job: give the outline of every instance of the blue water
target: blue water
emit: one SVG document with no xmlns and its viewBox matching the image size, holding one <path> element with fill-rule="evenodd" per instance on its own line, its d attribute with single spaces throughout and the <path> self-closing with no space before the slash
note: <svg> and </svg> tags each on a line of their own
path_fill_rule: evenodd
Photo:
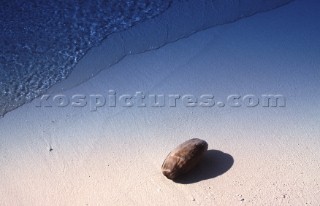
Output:
<svg viewBox="0 0 320 206">
<path fill-rule="evenodd" d="M 1 2 L 0 13 L 0 94 L 0 117 L 12 110 L 46 92 L 49 88 L 67 78 L 72 79 L 71 72 L 80 59 L 93 47 L 98 46 L 110 34 L 128 29 L 133 30 L 126 40 L 126 49 L 137 53 L 156 48 L 190 35 L 196 32 L 213 26 L 235 21 L 236 20 L 263 11 L 269 10 L 285 4 L 293 0 L 248 0 L 244 1 L 236 0 L 117 0 L 16 0 L 5 0 Z M 137 24 L 144 25 L 142 30 L 137 31 L 136 27 L 131 27 Z M 90 70 L 90 74 L 96 73 L 100 68 Z M 148 24 L 148 19 L 154 19 L 153 24 Z M 127 55 L 124 51 L 118 58 Z"/>
<path fill-rule="evenodd" d="M 68 77 L 72 69 L 88 50 L 97 45 L 110 34 L 130 27 L 138 22 L 155 17 L 167 9 L 171 5 L 171 0 L 94 0 L 87 1 L 81 0 L 70 0 L 66 1 L 62 0 L 9 0 L 1 2 L 0 13 L 0 43 L 1 47 L 0 52 L 0 116 L 33 99 L 44 92 L 53 85 Z"/>
</svg>

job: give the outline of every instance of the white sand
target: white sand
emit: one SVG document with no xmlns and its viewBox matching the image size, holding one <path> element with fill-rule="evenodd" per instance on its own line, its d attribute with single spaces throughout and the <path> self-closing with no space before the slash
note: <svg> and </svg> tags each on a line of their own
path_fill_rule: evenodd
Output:
<svg viewBox="0 0 320 206">
<path fill-rule="evenodd" d="M 310 19 L 320 17 L 316 8 L 306 6 L 299 0 L 288 6 L 227 25 L 204 31 L 154 51 L 128 57 L 116 65 L 81 85 L 65 92 L 65 94 L 106 94 L 109 89 L 114 89 L 119 94 L 127 93 L 132 94 L 137 91 L 150 92 L 157 94 L 197 94 L 210 93 L 221 99 L 230 94 L 248 94 L 281 93 L 287 97 L 287 106 L 283 108 L 217 108 L 186 108 L 181 105 L 175 108 L 140 108 L 104 107 L 93 113 L 87 108 L 35 108 L 36 101 L 7 114 L 0 122 L 0 197 L 1 205 L 273 205 L 320 205 L 320 199 L 320 148 L 319 64 L 319 26 L 311 23 Z M 184 179 L 189 184 L 175 183 L 165 178 L 160 171 L 161 164 L 168 152 L 181 142 L 194 137 L 205 139 L 209 144 L 209 150 L 219 150 L 229 155 L 221 156 L 215 166 L 209 155 L 194 176 Z"/>
</svg>

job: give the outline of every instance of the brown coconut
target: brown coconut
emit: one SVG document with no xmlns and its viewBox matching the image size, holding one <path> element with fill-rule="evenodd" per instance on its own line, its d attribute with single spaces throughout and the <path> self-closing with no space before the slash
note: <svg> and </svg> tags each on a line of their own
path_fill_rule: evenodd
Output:
<svg viewBox="0 0 320 206">
<path fill-rule="evenodd" d="M 171 179 L 175 179 L 181 175 L 186 173 L 188 172 L 198 164 L 201 159 L 208 148 L 208 145 L 206 141 L 199 139 L 195 138 L 187 141 L 181 144 L 169 153 L 162 165 L 162 172 L 167 178 Z"/>
</svg>

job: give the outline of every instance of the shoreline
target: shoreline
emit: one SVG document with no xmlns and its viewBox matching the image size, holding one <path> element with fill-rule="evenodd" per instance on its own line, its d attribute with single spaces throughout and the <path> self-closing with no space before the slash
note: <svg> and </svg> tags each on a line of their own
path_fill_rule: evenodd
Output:
<svg viewBox="0 0 320 206">
<path fill-rule="evenodd" d="M 102 70 L 109 68 L 123 60 L 127 55 L 138 54 L 157 49 L 169 43 L 172 43 L 200 31 L 216 26 L 234 22 L 243 18 L 251 16 L 258 13 L 268 11 L 287 4 L 293 0 L 282 0 L 282 2 L 272 1 L 265 2 L 263 1 L 257 1 L 253 4 L 249 2 L 235 3 L 216 2 L 213 4 L 208 1 L 198 2 L 194 0 L 186 2 L 173 2 L 169 8 L 161 14 L 155 17 L 139 23 L 123 31 L 110 34 L 97 46 L 91 47 L 76 63 L 68 77 L 53 85 L 44 92 L 34 91 L 37 97 L 41 96 L 42 94 L 63 91 L 79 85 L 95 76 Z M 19 100 L 19 103 L 15 102 L 0 111 L 1 118 L 7 113 L 29 102 L 29 100 Z M 91 62 L 90 66 L 86 62 Z"/>
</svg>

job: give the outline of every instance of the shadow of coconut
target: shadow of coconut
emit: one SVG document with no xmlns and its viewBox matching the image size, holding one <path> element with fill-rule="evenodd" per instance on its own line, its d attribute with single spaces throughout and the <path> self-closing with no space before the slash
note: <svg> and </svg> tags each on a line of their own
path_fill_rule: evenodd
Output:
<svg viewBox="0 0 320 206">
<path fill-rule="evenodd" d="M 178 178 L 179 179 L 173 180 L 177 183 L 186 184 L 190 184 L 213 178 L 214 178 L 223 174 L 229 170 L 232 166 L 234 162 L 234 160 L 232 156 L 228 154 L 218 150 L 208 150 L 205 154 L 202 160 L 200 161 L 198 165 L 186 174 L 183 175 Z"/>
</svg>

